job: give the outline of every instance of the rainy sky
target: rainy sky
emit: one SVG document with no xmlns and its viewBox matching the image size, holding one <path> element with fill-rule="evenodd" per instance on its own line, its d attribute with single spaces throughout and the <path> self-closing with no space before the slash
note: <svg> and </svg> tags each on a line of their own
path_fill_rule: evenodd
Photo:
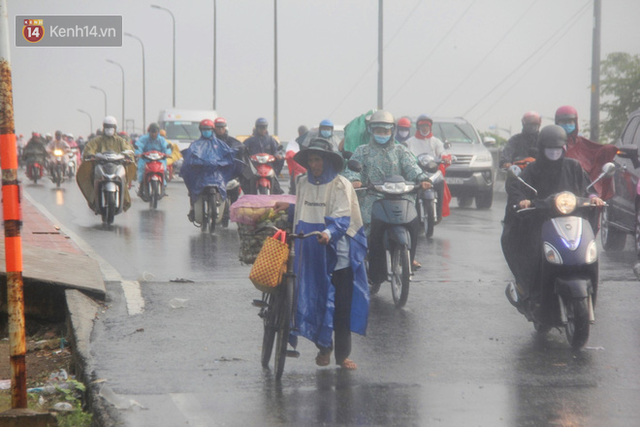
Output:
<svg viewBox="0 0 640 427">
<path fill-rule="evenodd" d="M 543 124 L 551 124 L 556 107 L 568 104 L 577 107 L 583 127 L 589 120 L 593 10 L 593 0 L 384 0 L 384 107 L 398 117 L 405 115 L 463 116 L 482 131 L 498 128 L 501 136 L 519 132 L 523 112 L 536 109 L 544 117 Z M 142 64 L 140 43 L 124 36 L 122 48 L 15 48 L 15 15 L 123 15 L 124 31 L 138 36 L 144 43 L 146 59 L 146 124 L 157 120 L 159 111 L 172 105 L 172 23 L 170 13 L 149 7 L 152 3 L 171 10 L 176 19 L 176 109 L 213 109 L 213 4 L 212 0 L 92 1 L 8 0 L 16 133 L 51 132 L 58 130 L 86 136 L 89 132 L 89 117 L 77 109 L 90 113 L 95 131 L 104 116 L 104 94 L 90 86 L 100 87 L 107 95 L 108 114 L 122 120 L 122 72 L 106 59 L 122 64 L 125 76 L 125 116 L 142 127 Z M 284 141 L 295 137 L 298 125 L 313 126 L 326 117 L 341 125 L 377 105 L 378 0 L 277 0 L 278 64 L 278 133 Z M 228 120 L 231 134 L 250 134 L 255 118 L 266 117 L 273 133 L 274 111 L 274 0 L 217 0 L 217 111 Z M 604 0 L 602 10 L 601 58 L 612 52 L 640 53 L 640 0 Z"/>
</svg>

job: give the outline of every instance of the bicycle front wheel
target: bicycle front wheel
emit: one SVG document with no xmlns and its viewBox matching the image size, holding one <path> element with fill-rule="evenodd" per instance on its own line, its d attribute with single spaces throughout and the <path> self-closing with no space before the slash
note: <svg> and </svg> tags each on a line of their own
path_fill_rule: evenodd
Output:
<svg viewBox="0 0 640 427">
<path fill-rule="evenodd" d="M 291 316 L 293 312 L 294 283 L 292 277 L 288 277 L 282 285 L 282 288 L 278 294 L 280 299 L 280 306 L 278 312 L 278 322 L 275 357 L 275 377 L 277 382 L 281 379 L 284 369 L 291 323 Z"/>
<path fill-rule="evenodd" d="M 264 326 L 263 341 L 261 359 L 262 367 L 268 369 L 273 349 L 277 327 L 276 318 L 277 320 L 277 307 L 275 306 L 277 299 L 274 294 L 266 294 L 266 298 L 265 300 L 267 304 L 266 313 L 264 317 Z"/>
</svg>

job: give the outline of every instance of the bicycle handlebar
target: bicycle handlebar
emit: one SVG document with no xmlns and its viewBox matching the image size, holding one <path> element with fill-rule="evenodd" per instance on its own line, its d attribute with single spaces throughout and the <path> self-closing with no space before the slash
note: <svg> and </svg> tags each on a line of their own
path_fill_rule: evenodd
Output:
<svg viewBox="0 0 640 427">
<path fill-rule="evenodd" d="M 323 234 L 319 231 L 312 231 L 312 232 L 304 234 L 305 233 L 287 233 L 287 238 L 300 239 L 302 239 L 315 235 L 319 236 Z M 268 229 L 272 229 L 276 231 L 282 230 L 272 225 L 267 225 L 255 230 L 254 234 L 257 234 Z"/>
</svg>

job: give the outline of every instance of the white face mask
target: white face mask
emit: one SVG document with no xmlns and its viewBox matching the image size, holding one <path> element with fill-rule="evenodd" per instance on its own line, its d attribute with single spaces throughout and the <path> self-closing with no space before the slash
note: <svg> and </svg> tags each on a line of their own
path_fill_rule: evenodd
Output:
<svg viewBox="0 0 640 427">
<path fill-rule="evenodd" d="M 398 136 L 402 137 L 403 138 L 408 136 L 409 132 L 409 130 L 398 130 Z"/>
<path fill-rule="evenodd" d="M 115 128 L 105 128 L 104 131 L 105 135 L 108 136 L 113 136 L 115 133 Z"/>
<path fill-rule="evenodd" d="M 544 151 L 546 158 L 552 161 L 555 161 L 561 158 L 564 150 L 563 148 L 545 148 Z"/>
</svg>

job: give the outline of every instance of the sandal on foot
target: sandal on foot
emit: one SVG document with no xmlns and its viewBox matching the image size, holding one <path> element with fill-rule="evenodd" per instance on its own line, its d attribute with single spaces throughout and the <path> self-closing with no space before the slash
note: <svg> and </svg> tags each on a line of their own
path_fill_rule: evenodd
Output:
<svg viewBox="0 0 640 427">
<path fill-rule="evenodd" d="M 421 268 L 422 266 L 419 262 L 414 260 L 412 264 L 412 270 L 415 271 Z"/>
<path fill-rule="evenodd" d="M 316 364 L 319 366 L 327 366 L 330 364 L 331 352 L 324 354 L 319 352 L 316 357 Z"/>
<path fill-rule="evenodd" d="M 340 365 L 342 369 L 351 370 L 356 370 L 357 368 L 357 366 L 355 362 L 348 358 L 346 358 L 340 363 L 338 363 L 339 367 Z"/>
</svg>

